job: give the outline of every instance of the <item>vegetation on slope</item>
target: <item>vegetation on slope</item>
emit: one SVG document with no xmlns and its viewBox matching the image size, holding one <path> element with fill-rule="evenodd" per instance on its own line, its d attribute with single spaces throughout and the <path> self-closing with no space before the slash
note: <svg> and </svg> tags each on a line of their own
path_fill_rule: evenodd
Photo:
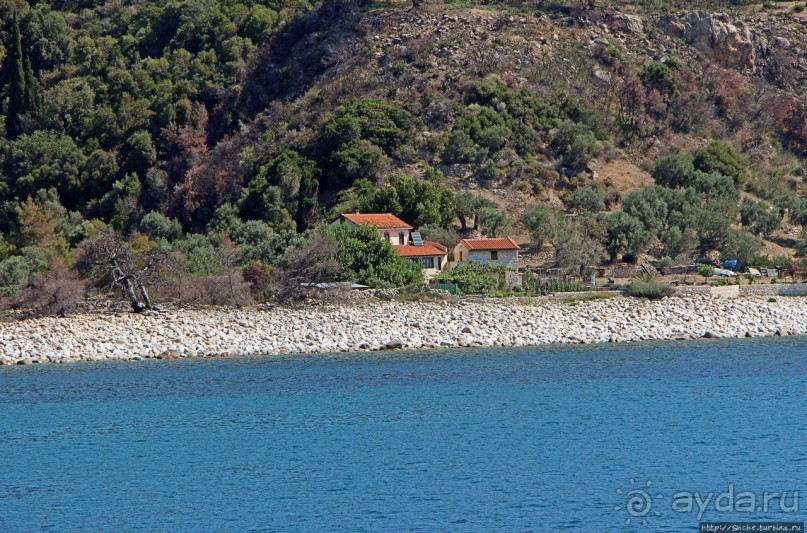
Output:
<svg viewBox="0 0 807 533">
<path fill-rule="evenodd" d="M 713 11 L 731 6 L 733 13 L 716 21 L 747 20 L 755 47 L 752 61 L 732 49 L 704 50 L 686 31 L 686 15 L 648 2 L 612 3 L 570 1 L 436 2 L 391 2 L 223 1 L 21 3 L 1 0 L 0 48 L 2 97 L 0 139 L 0 287 L 13 294 L 56 266 L 69 267 L 93 239 L 115 234 L 135 255 L 156 249 L 176 259 L 191 280 L 217 276 L 232 287 L 233 271 L 251 263 L 282 268 L 285 254 L 302 247 L 317 228 L 343 210 L 391 211 L 447 241 L 456 239 L 457 225 L 499 235 L 514 220 L 540 243 L 551 244 L 557 264 L 571 267 L 648 252 L 673 258 L 712 248 L 749 260 L 763 249 L 763 238 L 803 254 L 807 238 L 797 230 L 807 219 L 807 200 L 802 198 L 807 150 L 807 116 L 804 45 L 797 12 L 749 4 L 703 2 L 698 7 Z M 596 161 L 627 162 L 650 170 L 657 184 L 635 192 L 621 189 L 618 176 L 597 176 Z"/>
</svg>

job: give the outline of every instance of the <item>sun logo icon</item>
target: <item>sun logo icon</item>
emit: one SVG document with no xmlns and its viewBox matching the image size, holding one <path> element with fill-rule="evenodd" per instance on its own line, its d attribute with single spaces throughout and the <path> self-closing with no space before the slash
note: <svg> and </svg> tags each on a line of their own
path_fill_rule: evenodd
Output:
<svg viewBox="0 0 807 533">
<path fill-rule="evenodd" d="M 634 479 L 630 479 L 630 488 L 624 489 L 617 489 L 616 492 L 624 498 L 624 505 L 618 505 L 614 507 L 615 512 L 625 510 L 629 516 L 624 520 L 625 525 L 630 525 L 634 519 L 641 520 L 642 526 L 647 527 L 649 524 L 648 518 L 651 516 L 662 516 L 659 510 L 653 509 L 654 501 L 664 497 L 660 494 L 651 497 L 652 485 L 652 481 L 646 481 L 643 487 L 638 486 Z"/>
</svg>

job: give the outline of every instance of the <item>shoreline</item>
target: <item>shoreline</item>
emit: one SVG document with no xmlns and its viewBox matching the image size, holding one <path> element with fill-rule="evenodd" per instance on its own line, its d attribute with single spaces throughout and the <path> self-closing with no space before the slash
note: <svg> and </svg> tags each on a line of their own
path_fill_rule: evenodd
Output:
<svg viewBox="0 0 807 533">
<path fill-rule="evenodd" d="M 150 315 L 129 313 L 84 313 L 61 318 L 52 317 L 0 323 L 0 364 L 63 363 L 75 361 L 101 361 L 257 355 L 330 353 L 402 349 L 450 348 L 476 346 L 511 347 L 539 345 L 676 340 L 703 338 L 733 338 L 807 334 L 807 297 L 783 297 L 772 303 L 763 298 L 723 299 L 699 296 L 650 301 L 619 297 L 606 299 L 563 302 L 542 299 L 529 303 L 508 301 L 464 302 L 372 302 L 299 308 L 239 309 L 173 309 Z"/>
</svg>

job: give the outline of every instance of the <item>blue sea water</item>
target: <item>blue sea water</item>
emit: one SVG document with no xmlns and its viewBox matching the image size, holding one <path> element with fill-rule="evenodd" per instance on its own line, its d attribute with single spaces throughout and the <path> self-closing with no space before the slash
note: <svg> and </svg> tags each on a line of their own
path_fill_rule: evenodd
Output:
<svg viewBox="0 0 807 533">
<path fill-rule="evenodd" d="M 58 530 L 271 531 L 697 531 L 698 521 L 805 521 L 807 504 L 807 337 L 593 346 L 400 352 L 324 356 L 272 357 L 0 367 L 0 531 Z M 686 511 L 687 494 L 694 507 Z"/>
</svg>

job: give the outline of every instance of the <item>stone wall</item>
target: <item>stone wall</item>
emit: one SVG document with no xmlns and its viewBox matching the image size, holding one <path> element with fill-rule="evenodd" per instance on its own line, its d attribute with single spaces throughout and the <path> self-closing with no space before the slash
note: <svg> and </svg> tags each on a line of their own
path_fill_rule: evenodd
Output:
<svg viewBox="0 0 807 533">
<path fill-rule="evenodd" d="M 740 287 L 740 295 L 745 296 L 807 296 L 807 283 L 799 284 L 763 284 L 745 285 Z"/>
<path fill-rule="evenodd" d="M 807 296 L 807 283 L 800 284 L 765 284 L 713 286 L 683 286 L 675 288 L 675 295 L 683 297 L 696 296 L 706 296 L 727 298 L 756 296 L 763 297 L 786 296 Z"/>
<path fill-rule="evenodd" d="M 736 285 L 728 285 L 724 286 L 681 286 L 675 288 L 675 295 L 683 297 L 696 296 L 707 296 L 723 298 L 734 298 L 740 296 L 740 286 Z"/>
</svg>

